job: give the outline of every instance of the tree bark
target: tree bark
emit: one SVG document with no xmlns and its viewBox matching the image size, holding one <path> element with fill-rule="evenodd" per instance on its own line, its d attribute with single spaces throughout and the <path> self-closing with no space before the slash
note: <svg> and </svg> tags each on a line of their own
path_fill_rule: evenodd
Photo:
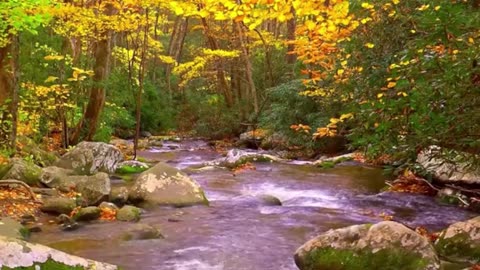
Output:
<svg viewBox="0 0 480 270">
<path fill-rule="evenodd" d="M 235 23 L 241 49 L 242 53 L 242 57 L 244 62 L 245 68 L 246 77 L 250 94 L 252 98 L 253 106 L 255 114 L 258 114 L 259 110 L 258 99 L 256 88 L 253 78 L 253 70 L 249 55 L 244 38 L 244 33 L 242 27 L 242 25 L 238 22 L 233 22 Z"/>
<path fill-rule="evenodd" d="M 18 123 L 18 114 L 19 92 L 19 81 L 20 77 L 19 62 L 19 55 L 20 51 L 19 36 L 17 35 L 12 38 L 12 57 L 11 64 L 13 76 L 12 91 L 12 100 L 11 107 L 12 121 L 10 142 L 12 150 L 15 151 L 16 149 L 17 127 Z"/>
<path fill-rule="evenodd" d="M 0 49 L 0 112 L 0 143 L 2 142 L 6 143 L 10 134 L 8 134 L 10 127 L 8 121 L 10 117 L 11 107 L 12 103 L 11 100 L 13 89 L 13 76 L 8 70 L 9 63 L 8 58 L 10 52 L 11 46 L 10 44 Z"/>
<path fill-rule="evenodd" d="M 187 31 L 188 27 L 188 18 L 184 18 L 178 17 L 175 22 L 172 33 L 169 43 L 168 51 L 168 55 L 175 59 L 178 63 L 180 60 Z M 171 80 L 172 64 L 165 64 L 165 74 L 167 85 L 168 92 L 171 94 L 172 92 Z"/>
<path fill-rule="evenodd" d="M 295 40 L 296 36 L 295 34 L 296 26 L 296 21 L 295 10 L 292 6 L 291 9 L 291 13 L 293 14 L 293 18 L 287 21 L 287 40 L 291 42 Z M 286 60 L 287 64 L 291 65 L 295 64 L 295 63 L 297 59 L 296 55 L 293 53 L 295 48 L 294 49 L 294 44 L 290 43 L 289 43 L 287 47 L 287 51 Z"/>
<path fill-rule="evenodd" d="M 224 69 L 224 61 L 220 58 L 215 65 L 217 81 L 217 89 L 219 93 L 223 93 L 226 103 L 227 107 L 233 107 L 233 97 L 231 89 L 228 84 L 227 81 Z M 202 18 L 202 24 L 204 28 L 204 32 L 207 38 L 207 42 L 211 50 L 218 50 L 220 47 L 217 40 L 213 37 L 211 33 L 207 22 L 205 18 Z"/>
</svg>

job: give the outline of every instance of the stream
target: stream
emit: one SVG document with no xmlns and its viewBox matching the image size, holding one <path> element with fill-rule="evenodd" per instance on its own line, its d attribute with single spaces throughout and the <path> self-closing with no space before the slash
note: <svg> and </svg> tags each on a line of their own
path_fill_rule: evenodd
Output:
<svg viewBox="0 0 480 270">
<path fill-rule="evenodd" d="M 423 226 L 430 230 L 439 230 L 454 222 L 474 217 L 473 213 L 458 208 L 436 203 L 433 198 L 420 195 L 381 192 L 385 179 L 380 169 L 361 166 L 350 163 L 331 169 L 321 169 L 303 162 L 269 163 L 256 163 L 256 170 L 247 170 L 234 174 L 226 169 L 216 168 L 205 170 L 194 170 L 204 163 L 221 156 L 201 141 L 187 141 L 180 143 L 166 143 L 163 147 L 141 152 L 140 156 L 164 162 L 181 169 L 185 169 L 205 190 L 210 206 L 198 206 L 179 208 L 159 207 L 147 209 L 140 222 L 159 227 L 165 239 L 122 241 L 122 234 L 136 224 L 117 222 L 95 222 L 85 225 L 76 231 L 66 232 L 60 230 L 57 225 L 43 225 L 43 232 L 32 235 L 31 240 L 80 256 L 118 265 L 127 270 L 290 270 L 297 269 L 293 261 L 293 254 L 298 247 L 311 238 L 329 229 L 364 223 L 374 223 L 383 220 L 382 215 L 392 215 L 393 219 L 412 227 Z M 271 195 L 281 200 L 283 206 L 270 206 L 258 196 Z"/>
</svg>

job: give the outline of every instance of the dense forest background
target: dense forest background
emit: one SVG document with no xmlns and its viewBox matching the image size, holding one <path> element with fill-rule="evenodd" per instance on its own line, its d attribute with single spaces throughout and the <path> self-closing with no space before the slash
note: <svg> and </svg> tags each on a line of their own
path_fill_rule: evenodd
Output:
<svg viewBox="0 0 480 270">
<path fill-rule="evenodd" d="M 261 129 L 282 141 L 281 145 L 290 149 L 300 149 L 309 155 L 331 151 L 332 144 L 363 150 L 371 158 L 386 156 L 399 164 L 407 164 L 415 159 L 418 152 L 432 144 L 463 151 L 473 164 L 479 163 L 470 154 L 480 151 L 480 91 L 480 1 L 407 0 L 375 1 L 316 0 L 308 1 L 286 0 L 169 1 L 154 0 L 26 0 L 0 2 L 0 135 L 2 155 L 13 155 L 19 134 L 41 142 L 57 136 L 64 147 L 86 140 L 109 141 L 112 136 L 137 139 L 143 130 L 156 134 L 174 132 L 219 139 L 232 137 L 248 130 Z"/>
</svg>

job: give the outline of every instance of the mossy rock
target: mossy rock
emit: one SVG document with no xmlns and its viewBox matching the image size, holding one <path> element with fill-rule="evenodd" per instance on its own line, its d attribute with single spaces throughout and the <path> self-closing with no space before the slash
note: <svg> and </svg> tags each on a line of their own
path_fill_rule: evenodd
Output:
<svg viewBox="0 0 480 270">
<path fill-rule="evenodd" d="M 79 266 L 73 266 L 58 262 L 57 262 L 52 259 L 48 259 L 48 260 L 42 263 L 35 263 L 31 266 L 25 267 L 18 267 L 12 268 L 4 266 L 3 265 L 0 269 L 1 270 L 54 270 L 88 270 L 90 269 L 85 267 Z"/>
<path fill-rule="evenodd" d="M 117 168 L 116 173 L 119 174 L 131 174 L 140 173 L 148 169 L 148 166 L 147 168 L 143 167 L 127 166 L 123 166 L 119 168 Z"/>
<path fill-rule="evenodd" d="M 444 234 L 441 234 L 437 241 L 435 243 L 435 247 L 439 255 L 450 260 L 458 262 L 465 262 L 476 263 L 480 262 L 480 245 L 472 241 L 468 233 L 462 232 L 452 237 L 446 238 Z"/>
<path fill-rule="evenodd" d="M 433 247 L 426 238 L 420 235 L 414 231 L 399 223 L 391 221 L 384 221 L 373 225 L 369 224 L 357 225 L 329 231 L 324 233 L 309 241 L 299 248 L 295 254 L 295 263 L 302 270 L 357 270 L 370 269 L 395 270 L 399 269 L 406 270 L 436 270 L 440 269 L 440 261 Z"/>
<path fill-rule="evenodd" d="M 10 161 L 10 165 L 7 171 L 3 175 L 2 179 L 13 179 L 21 181 L 31 186 L 38 186 L 40 182 L 40 178 L 42 171 L 40 167 L 30 162 L 28 162 L 19 158 L 15 158 Z M 6 168 L 2 169 L 6 171 Z"/>
<path fill-rule="evenodd" d="M 93 206 L 89 207 L 81 208 L 73 217 L 74 220 L 77 221 L 90 221 L 95 220 L 99 218 L 101 214 L 101 209 L 98 207 Z"/>
<path fill-rule="evenodd" d="M 400 249 L 393 248 L 380 250 L 375 252 L 369 249 L 358 250 L 354 251 L 350 250 L 344 250 L 332 248 L 319 248 L 308 254 L 303 265 L 300 269 L 305 270 L 316 270 L 320 269 L 325 270 L 360 270 L 371 269 L 394 270 L 425 270 L 429 264 L 428 260 L 418 256 L 418 254 Z"/>
<path fill-rule="evenodd" d="M 77 205 L 75 201 L 69 198 L 57 197 L 53 197 L 55 198 L 49 198 L 45 200 L 44 200 L 43 204 L 40 209 L 44 212 L 50 213 L 61 214 L 70 214 Z"/>
<path fill-rule="evenodd" d="M 140 219 L 141 213 L 141 209 L 134 206 L 126 205 L 124 206 L 118 210 L 116 215 L 116 219 L 120 221 L 139 221 Z"/>
<path fill-rule="evenodd" d="M 136 224 L 125 233 L 122 238 L 127 241 L 136 240 L 144 240 L 155 239 L 164 238 L 160 231 L 157 228 L 147 224 Z"/>
</svg>

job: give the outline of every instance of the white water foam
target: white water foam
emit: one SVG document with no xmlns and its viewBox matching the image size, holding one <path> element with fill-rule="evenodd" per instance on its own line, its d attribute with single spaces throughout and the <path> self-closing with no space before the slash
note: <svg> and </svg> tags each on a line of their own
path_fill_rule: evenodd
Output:
<svg viewBox="0 0 480 270">
<path fill-rule="evenodd" d="M 270 195 L 276 197 L 281 201 L 283 206 L 294 206 L 315 207 L 319 207 L 337 209 L 343 207 L 339 202 L 339 198 L 331 195 L 322 190 L 311 190 L 293 189 L 286 187 L 277 185 L 273 183 L 262 183 L 264 184 L 247 186 L 242 192 L 243 194 L 256 196 L 261 195 Z"/>
<path fill-rule="evenodd" d="M 208 264 L 207 262 L 203 262 L 199 260 L 195 259 L 193 260 L 179 261 L 175 261 L 173 264 L 174 269 L 177 270 L 194 270 L 192 269 L 199 270 L 222 270 L 224 269 L 223 265 L 216 265 Z"/>
</svg>

